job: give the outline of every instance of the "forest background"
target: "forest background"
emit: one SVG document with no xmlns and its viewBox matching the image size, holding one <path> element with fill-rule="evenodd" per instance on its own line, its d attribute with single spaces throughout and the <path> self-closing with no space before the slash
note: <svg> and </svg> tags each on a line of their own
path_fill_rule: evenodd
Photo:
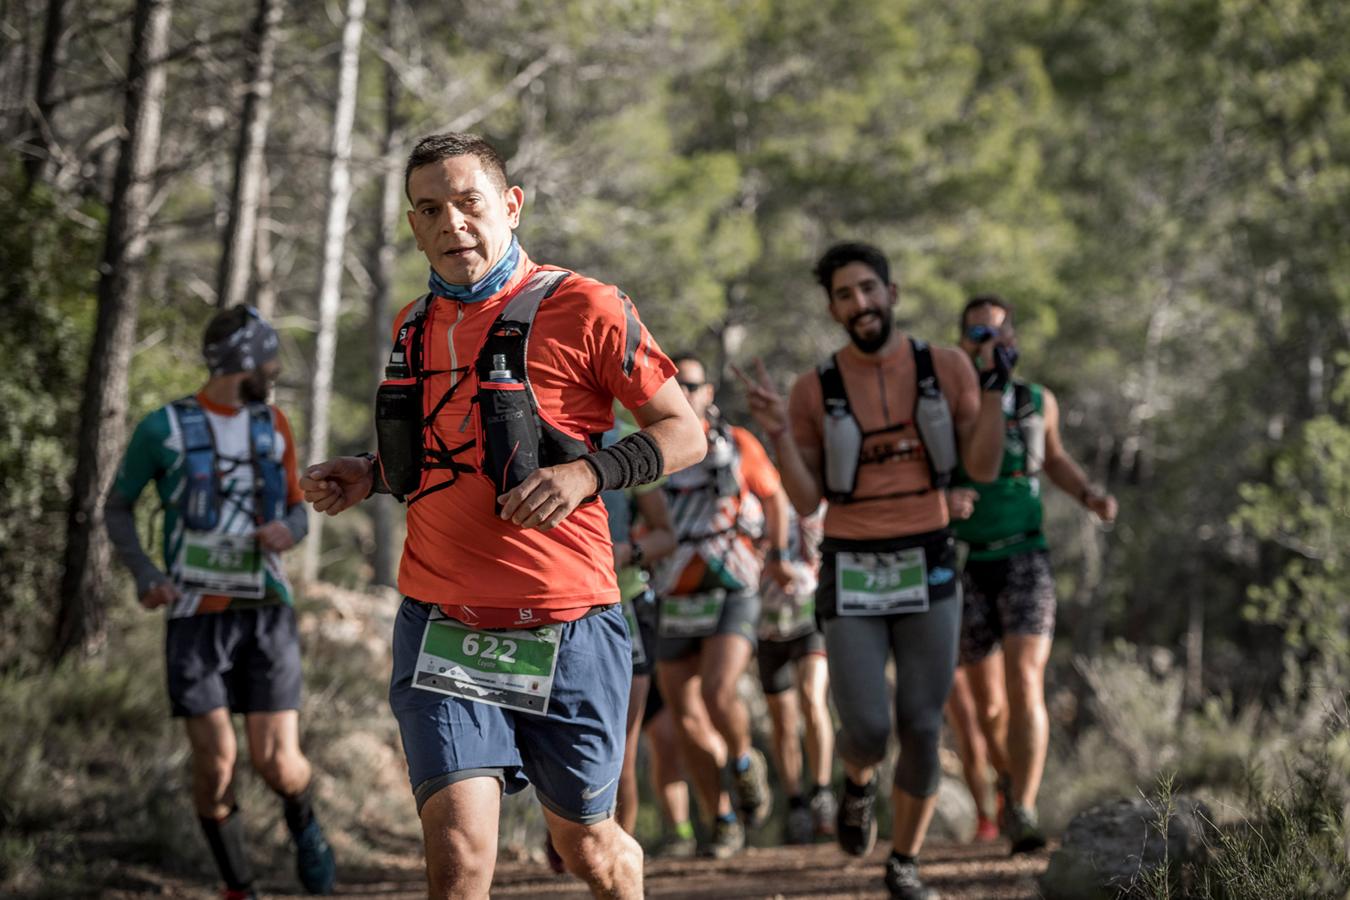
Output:
<svg viewBox="0 0 1350 900">
<path fill-rule="evenodd" d="M 281 328 L 286 371 L 276 392 L 311 460 L 372 447 L 371 401 L 396 309 L 424 291 L 426 266 L 403 223 L 402 165 L 417 136 L 450 129 L 478 130 L 502 147 L 527 199 L 520 236 L 531 255 L 623 286 L 665 349 L 694 349 L 708 360 L 729 417 L 749 421 L 728 365 L 761 356 L 783 386 L 839 343 L 809 267 L 829 241 L 862 237 L 890 254 L 900 286 L 899 320 L 920 337 L 954 344 L 960 307 L 971 293 L 998 292 L 1015 304 L 1023 374 L 1056 390 L 1067 447 L 1121 503 L 1120 523 L 1108 531 L 1053 490 L 1047 500 L 1061 605 L 1050 689 L 1055 736 L 1045 814 L 1054 828 L 1090 799 L 1144 789 L 1164 770 L 1258 822 L 1271 803 L 1297 800 L 1300 772 L 1350 769 L 1344 710 L 1350 651 L 1350 17 L 1332 0 L 1035 0 L 1014 5 L 983 0 L 514 0 L 474 3 L 11 0 L 0 4 L 0 691 L 0 873 L 0 888 L 109 872 L 109 856 L 196 861 L 180 736 L 164 716 L 156 617 L 145 614 L 107 553 L 98 505 L 136 419 L 201 383 L 200 333 L 218 306 L 250 301 Z M 368 724 L 374 760 L 392 745 L 377 658 L 334 649 L 318 626 L 307 633 L 307 733 L 341 781 L 343 725 Z M 311 532 L 295 574 L 314 589 L 300 607 L 323 617 L 322 582 L 361 592 L 394 582 L 402 510 L 384 497 Z M 1345 778 L 1332 782 L 1309 849 L 1328 866 L 1345 862 Z M 349 854 L 377 845 L 369 810 L 350 800 Z M 139 520 L 148 546 L 157 509 L 142 501 Z M 416 834 L 390 812 L 389 834 Z"/>
</svg>

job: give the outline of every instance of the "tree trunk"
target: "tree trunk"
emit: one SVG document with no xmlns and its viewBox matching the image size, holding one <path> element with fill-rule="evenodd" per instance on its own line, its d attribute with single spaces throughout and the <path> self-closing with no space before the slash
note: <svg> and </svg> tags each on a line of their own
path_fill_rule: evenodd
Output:
<svg viewBox="0 0 1350 900">
<path fill-rule="evenodd" d="M 217 307 L 226 308 L 242 302 L 246 294 L 251 273 L 261 184 L 265 175 L 263 155 L 270 123 L 277 27 L 282 13 L 282 0 L 259 0 L 256 16 L 245 42 L 245 52 L 248 57 L 248 87 L 243 101 L 230 205 L 224 237 L 217 281 Z"/>
<path fill-rule="evenodd" d="M 1205 614 L 1204 604 L 1205 592 L 1194 587 L 1204 578 L 1202 574 L 1194 580 L 1188 603 L 1188 623 L 1185 641 L 1186 658 L 1184 692 L 1184 702 L 1187 709 L 1198 708 L 1203 698 L 1203 653 Z"/>
<path fill-rule="evenodd" d="M 393 282 L 402 188 L 402 159 L 403 123 L 399 108 L 401 94 L 397 72 L 387 57 L 383 66 L 385 113 L 385 131 L 382 146 L 382 187 L 377 229 L 371 253 L 372 263 L 370 267 L 374 288 L 371 293 L 368 327 L 372 367 L 376 384 L 382 379 L 390 343 Z M 386 498 L 376 498 L 370 506 L 374 545 L 372 557 L 372 584 L 394 586 L 396 581 L 393 539 L 394 511 Z M 386 39 L 392 51 L 397 53 L 402 44 L 398 2 L 390 2 Z"/>
<path fill-rule="evenodd" d="M 308 458 L 311 464 L 322 461 L 328 453 L 329 414 L 336 349 L 337 325 L 348 213 L 351 195 L 350 163 L 361 37 L 366 0 L 348 0 L 347 14 L 342 36 L 338 91 L 331 142 L 331 161 L 328 192 L 328 205 L 323 244 L 324 250 L 318 306 L 318 329 L 310 403 L 310 431 Z M 323 516 L 312 518 L 303 561 L 302 579 L 309 584 L 319 575 Z"/>
<path fill-rule="evenodd" d="M 25 160 L 25 191 L 31 190 L 43 177 L 55 139 L 51 126 L 51 117 L 54 106 L 52 102 L 52 89 L 63 60 L 66 34 L 65 16 L 67 0 L 48 0 L 44 34 L 37 72 L 33 103 L 27 116 Z"/>
<path fill-rule="evenodd" d="M 276 311 L 275 261 L 272 251 L 272 232 L 264 222 L 271 205 L 270 178 L 265 160 L 261 164 L 261 176 L 259 182 L 259 222 L 256 228 L 255 252 L 255 274 L 251 290 L 251 302 L 265 319 L 272 319 Z"/>
<path fill-rule="evenodd" d="M 125 132 L 117 167 L 100 273 L 96 330 L 84 386 L 73 491 L 69 509 L 63 573 L 52 654 L 56 661 L 73 649 L 88 649 L 101 641 L 105 624 L 105 580 L 110 551 L 102 529 L 102 504 L 125 440 L 128 374 L 137 321 L 138 303 L 148 242 L 149 204 L 159 145 L 166 75 L 161 59 L 167 53 L 171 0 L 137 0 L 134 12 L 131 53 L 125 99 Z"/>
</svg>

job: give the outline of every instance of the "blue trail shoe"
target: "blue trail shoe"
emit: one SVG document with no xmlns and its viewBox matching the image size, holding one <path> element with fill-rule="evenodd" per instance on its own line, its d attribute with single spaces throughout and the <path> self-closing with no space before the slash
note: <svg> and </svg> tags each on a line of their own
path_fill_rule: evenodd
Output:
<svg viewBox="0 0 1350 900">
<path fill-rule="evenodd" d="M 301 884 L 308 893 L 318 895 L 327 895 L 333 892 L 336 880 L 336 872 L 334 854 L 316 818 L 311 818 L 310 822 L 296 838 L 297 872 Z"/>
</svg>

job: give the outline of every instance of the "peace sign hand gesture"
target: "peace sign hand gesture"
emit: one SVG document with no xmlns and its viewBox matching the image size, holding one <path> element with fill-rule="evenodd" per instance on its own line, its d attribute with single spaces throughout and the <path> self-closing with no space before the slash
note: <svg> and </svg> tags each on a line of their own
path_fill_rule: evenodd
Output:
<svg viewBox="0 0 1350 900">
<path fill-rule="evenodd" d="M 746 391 L 751 412 L 757 422 L 770 438 L 777 440 L 787 431 L 789 424 L 787 401 L 780 393 L 768 373 L 761 359 L 755 358 L 756 378 L 752 379 L 738 367 L 733 365 L 732 370 Z"/>
</svg>

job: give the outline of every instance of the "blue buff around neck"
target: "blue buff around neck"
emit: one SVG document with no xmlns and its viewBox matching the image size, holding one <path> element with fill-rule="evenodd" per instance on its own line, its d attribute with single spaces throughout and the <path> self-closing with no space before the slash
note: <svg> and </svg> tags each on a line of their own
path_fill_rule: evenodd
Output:
<svg viewBox="0 0 1350 900">
<path fill-rule="evenodd" d="M 514 272 L 519 261 L 520 249 L 517 238 L 513 235 L 510 246 L 502 256 L 481 279 L 471 284 L 465 285 L 447 283 L 432 267 L 429 274 L 428 288 L 433 295 L 447 299 L 468 303 L 480 302 L 499 292 Z"/>
</svg>

